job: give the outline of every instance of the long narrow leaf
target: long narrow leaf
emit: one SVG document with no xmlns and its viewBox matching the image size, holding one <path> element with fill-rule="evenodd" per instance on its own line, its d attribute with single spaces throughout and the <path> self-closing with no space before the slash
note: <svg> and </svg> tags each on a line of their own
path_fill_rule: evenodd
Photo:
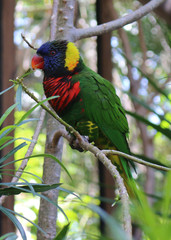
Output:
<svg viewBox="0 0 171 240">
<path fill-rule="evenodd" d="M 14 142 L 18 140 L 23 140 L 31 142 L 35 142 L 33 140 L 26 138 L 23 137 L 15 138 L 8 136 L 10 137 L 6 137 L 6 139 L 13 139 L 11 140 L 2 146 L 0 147 L 0 151 L 1 150 Z"/>
<path fill-rule="evenodd" d="M 43 157 L 51 158 L 57 162 L 66 172 L 67 174 L 70 178 L 72 181 L 72 178 L 65 166 L 63 165 L 61 161 L 54 156 L 50 154 L 48 154 L 44 153 L 46 154 L 39 154 L 33 155 L 19 159 L 11 162 L 11 163 L 19 161 L 26 159 L 34 158 Z M 8 165 L 10 163 L 6 163 L 8 164 L 5 164 L 1 166 L 0 167 L 4 166 L 2 167 L 4 167 Z M 1 159 L 0 162 L 1 164 Z"/>
<path fill-rule="evenodd" d="M 18 105 L 17 104 L 18 111 L 21 111 L 22 109 L 22 101 L 21 103 L 22 95 L 22 87 L 23 86 L 19 85 L 16 92 L 16 101 Z"/>
<path fill-rule="evenodd" d="M 16 195 L 22 193 L 32 193 L 32 191 L 31 191 L 29 186 L 25 185 L 26 186 L 22 186 L 20 187 L 14 186 L 7 188 L 0 189 L 0 195 Z M 31 185 L 34 190 L 34 192 L 42 192 L 57 188 L 62 184 L 60 183 L 56 183 L 58 184 L 50 184 L 52 185 L 44 184 L 31 184 Z"/>
<path fill-rule="evenodd" d="M 113 237 L 113 239 L 118 240 L 126 240 L 127 238 L 126 234 L 125 233 L 121 227 L 115 219 L 104 211 L 104 210 L 97 206 L 92 204 L 90 204 L 89 207 L 92 211 L 96 212 L 103 220 L 106 224 L 110 230 Z"/>
<path fill-rule="evenodd" d="M 25 192 L 28 192 L 33 194 L 34 196 L 36 194 L 33 187 L 31 186 L 33 185 L 26 180 L 21 177 L 16 177 L 19 179 L 23 180 L 27 185 L 30 190 L 24 189 Z M 3 173 L 3 175 L 11 176 L 14 177 L 14 174 L 7 173 Z M 13 188 L 20 189 L 20 187 L 13 186 Z M 9 189 L 7 188 L 6 188 L 7 190 Z"/>
<path fill-rule="evenodd" d="M 4 143 L 3 138 L 14 130 L 18 127 L 22 125 L 32 121 L 38 120 L 40 119 L 34 118 L 33 119 L 29 119 L 21 121 L 19 124 L 11 125 L 7 126 L 0 130 L 0 145 L 1 145 L 3 141 Z"/>
<path fill-rule="evenodd" d="M 10 126 L 7 126 L 0 130 L 0 139 L 1 141 L 0 142 L 4 142 L 3 139 L 4 137 L 14 130 L 17 126 L 13 125 L 8 125 Z"/>
<path fill-rule="evenodd" d="M 69 230 L 70 223 L 66 224 L 68 225 L 65 225 L 59 233 L 53 240 L 62 240 L 66 239 L 67 234 Z"/>
<path fill-rule="evenodd" d="M 45 102 L 52 99 L 59 97 L 60 96 L 52 96 L 54 97 L 50 97 L 41 101 L 28 111 L 23 115 L 16 125 L 20 124 L 20 123 L 28 117 L 36 108 Z"/>
<path fill-rule="evenodd" d="M 65 171 L 72 181 L 72 178 L 65 166 L 62 164 L 62 162 L 53 155 L 44 153 L 45 154 L 39 154 L 31 156 L 30 157 L 30 158 L 41 157 L 45 157 L 50 158 L 57 162 Z"/>
<path fill-rule="evenodd" d="M 0 150 L 2 150 L 4 148 L 5 145 L 8 144 L 7 142 L 10 142 L 10 139 L 12 141 L 11 139 L 13 139 L 13 137 L 12 136 L 6 136 L 6 137 L 5 136 L 0 140 L 0 146 L 2 146 L 2 147 L 0 147 Z M 6 144 L 5 143 L 6 143 Z M 2 145 L 3 145 L 3 146 Z"/>
<path fill-rule="evenodd" d="M 60 187 L 58 189 L 65 192 L 73 195 L 79 199 L 81 201 L 82 201 L 80 197 L 78 195 L 71 191 L 67 189 Z"/>
<path fill-rule="evenodd" d="M 163 134 L 164 135 L 170 139 L 171 139 L 171 130 L 167 128 L 163 128 L 159 125 L 152 123 L 142 116 L 137 114 L 138 113 L 127 111 L 125 111 L 125 112 L 133 117 L 147 125 L 148 125 L 152 127 Z"/>
<path fill-rule="evenodd" d="M 58 208 L 63 214 L 67 220 L 68 222 L 68 217 L 67 216 L 61 207 L 59 207 L 59 205 L 54 202 L 50 199 L 44 195 L 42 194 L 38 194 L 37 192 L 37 196 L 38 196 L 44 199 Z"/>
<path fill-rule="evenodd" d="M 46 233 L 43 229 L 33 222 L 27 218 L 20 214 L 16 212 L 11 210 L 12 209 L 8 209 L 8 211 L 14 214 L 19 216 L 29 222 L 33 225 L 43 233 L 46 235 Z"/>
<path fill-rule="evenodd" d="M 14 83 L 13 85 L 6 89 L 0 92 L 0 96 L 1 95 L 13 88 L 15 85 Z"/>
<path fill-rule="evenodd" d="M 142 75 L 143 76 L 147 79 L 151 86 L 158 92 L 163 95 L 170 101 L 168 93 L 164 90 L 159 87 L 156 83 L 154 79 L 152 79 L 152 76 L 150 76 L 145 73 L 138 67 L 133 65 L 132 61 L 131 61 L 127 58 L 125 54 L 118 49 L 117 50 L 127 61 L 130 65 L 138 70 Z"/>
<path fill-rule="evenodd" d="M 171 122 L 164 117 L 163 115 L 159 114 L 144 101 L 141 99 L 141 100 L 139 99 L 135 96 L 134 95 L 127 91 L 122 91 L 125 93 L 134 101 L 138 103 L 138 104 L 142 106 L 151 112 L 152 112 L 160 118 L 160 120 L 168 122 L 170 125 L 171 123 Z"/>
<path fill-rule="evenodd" d="M 18 237 L 16 234 L 11 232 L 12 233 L 8 233 L 0 237 L 0 240 L 16 240 Z"/>
<path fill-rule="evenodd" d="M 33 71 L 30 67 L 20 78 L 21 79 L 26 77 L 32 73 L 33 73 Z"/>
<path fill-rule="evenodd" d="M 0 205 L 0 211 L 2 211 L 14 224 L 18 229 L 23 239 L 23 240 L 27 240 L 27 238 L 24 230 L 21 224 L 15 216 L 10 212 L 9 211 L 8 209 Z"/>
<path fill-rule="evenodd" d="M 40 182 L 43 182 L 42 178 L 38 176 L 37 175 L 27 171 L 21 170 L 17 169 L 19 170 L 13 169 L 9 169 L 5 168 L 7 169 L 1 169 L 1 173 L 3 176 L 3 172 L 7 171 L 8 172 L 12 171 L 10 172 L 17 172 L 15 171 L 20 172 L 21 172 L 32 176 L 40 180 Z M 1 182 L 0 185 L 2 184 Z"/>
<path fill-rule="evenodd" d="M 26 119 L 15 125 L 18 127 L 24 124 L 34 121 L 38 121 L 40 119 L 36 118 L 28 118 L 30 119 Z"/>
<path fill-rule="evenodd" d="M 10 106 L 5 112 L 0 119 L 0 127 L 4 121 L 8 116 L 14 109 L 17 105 L 18 104 L 13 104 L 15 105 Z"/>
<path fill-rule="evenodd" d="M 20 149 L 27 145 L 24 141 L 23 143 L 22 143 L 10 151 L 10 152 L 0 159 L 0 164 L 6 160 L 11 156 L 13 155 Z"/>
</svg>

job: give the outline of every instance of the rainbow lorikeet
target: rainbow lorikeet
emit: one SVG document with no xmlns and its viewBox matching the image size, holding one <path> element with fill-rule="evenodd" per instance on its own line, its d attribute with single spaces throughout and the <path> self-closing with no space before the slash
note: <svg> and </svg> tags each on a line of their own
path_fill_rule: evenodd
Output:
<svg viewBox="0 0 171 240">
<path fill-rule="evenodd" d="M 44 73 L 43 85 L 46 97 L 57 96 L 60 97 L 49 101 L 50 104 L 57 114 L 69 124 L 79 131 L 81 135 L 88 136 L 90 141 L 93 141 L 98 148 L 103 149 L 116 149 L 125 153 L 130 154 L 130 150 L 126 138 L 129 131 L 128 123 L 125 114 L 124 110 L 112 84 L 108 81 L 93 71 L 85 65 L 76 46 L 71 42 L 63 40 L 59 41 L 53 41 L 44 43 L 37 51 L 37 55 L 34 56 L 32 60 L 32 69 L 42 69 Z M 134 164 L 123 158 L 115 155 L 108 156 L 117 167 L 123 178 L 128 191 L 129 192 L 128 180 L 132 178 L 129 162 L 132 166 Z"/>
</svg>

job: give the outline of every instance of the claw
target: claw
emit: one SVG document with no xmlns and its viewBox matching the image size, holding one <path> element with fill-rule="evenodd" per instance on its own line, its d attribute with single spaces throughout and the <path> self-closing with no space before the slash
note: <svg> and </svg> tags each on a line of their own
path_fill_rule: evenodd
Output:
<svg viewBox="0 0 171 240">
<path fill-rule="evenodd" d="M 79 152 L 83 152 L 84 151 L 82 147 L 80 145 L 78 139 L 76 139 L 73 135 L 72 138 L 69 144 L 73 150 L 74 149 L 75 149 L 79 151 Z M 89 143 L 89 137 L 87 136 L 82 136 L 83 140 L 88 143 Z"/>
</svg>

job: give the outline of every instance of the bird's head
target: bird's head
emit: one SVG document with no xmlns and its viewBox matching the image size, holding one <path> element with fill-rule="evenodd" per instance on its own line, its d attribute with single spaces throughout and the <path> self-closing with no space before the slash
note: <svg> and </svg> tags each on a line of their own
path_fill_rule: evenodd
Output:
<svg viewBox="0 0 171 240">
<path fill-rule="evenodd" d="M 35 69 L 41 69 L 43 70 L 46 77 L 55 77 L 64 76 L 64 75 L 73 73 L 78 66 L 78 65 L 80 61 L 80 56 L 79 51 L 75 45 L 71 42 L 66 41 L 62 40 L 64 41 L 53 41 L 44 43 L 37 51 L 37 53 L 32 59 L 32 68 Z"/>
</svg>

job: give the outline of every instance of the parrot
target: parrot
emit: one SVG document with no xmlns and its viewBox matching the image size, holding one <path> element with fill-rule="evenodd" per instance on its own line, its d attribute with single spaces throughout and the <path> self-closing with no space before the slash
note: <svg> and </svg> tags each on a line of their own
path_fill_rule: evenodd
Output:
<svg viewBox="0 0 171 240">
<path fill-rule="evenodd" d="M 124 109 L 112 83 L 111 83 L 85 65 L 78 49 L 74 43 L 66 40 L 54 40 L 45 43 L 37 49 L 36 55 L 33 56 L 31 63 L 33 70 L 40 69 L 44 72 L 43 85 L 44 91 L 47 98 L 54 96 L 58 96 L 60 97 L 49 100 L 50 105 L 58 115 L 60 117 L 66 122 L 76 129 L 82 136 L 88 136 L 89 142 L 93 142 L 99 149 L 116 150 L 129 154 L 130 154 L 130 149 L 127 140 L 129 132 L 128 122 L 125 113 Z M 131 166 L 135 169 L 133 162 L 121 156 L 110 154 L 108 157 L 116 167 L 123 179 L 124 183 L 129 195 L 133 195 L 129 182 L 133 179 L 131 171 Z"/>
</svg>

